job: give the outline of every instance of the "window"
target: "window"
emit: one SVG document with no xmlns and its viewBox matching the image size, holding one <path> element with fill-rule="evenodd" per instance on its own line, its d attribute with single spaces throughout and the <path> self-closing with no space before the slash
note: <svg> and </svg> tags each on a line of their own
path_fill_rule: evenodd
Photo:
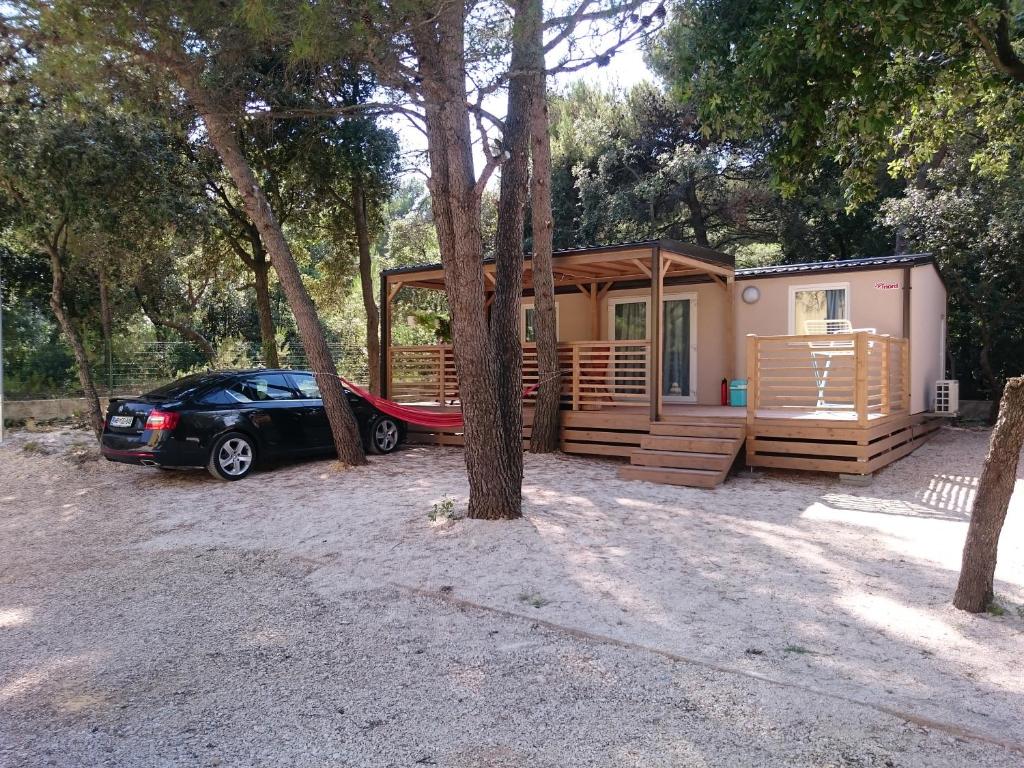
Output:
<svg viewBox="0 0 1024 768">
<path fill-rule="evenodd" d="M 798 335 L 843 332 L 849 330 L 850 313 L 849 286 L 845 284 L 794 286 L 790 287 L 789 318 L 789 333 Z"/>
<path fill-rule="evenodd" d="M 256 402 L 293 399 L 296 397 L 296 393 L 292 388 L 284 374 L 264 374 L 249 377 L 228 387 L 227 392 L 240 402 Z"/>
<path fill-rule="evenodd" d="M 321 395 L 320 391 L 312 374 L 300 374 L 292 373 L 291 377 L 300 394 L 303 399 L 320 399 Z"/>
<path fill-rule="evenodd" d="M 147 397 L 160 400 L 170 400 L 183 399 L 196 390 L 216 379 L 208 373 L 199 373 L 182 378 L 164 385 L 147 393 Z"/>
<path fill-rule="evenodd" d="M 609 334 L 612 340 L 643 340 L 649 337 L 648 303 L 646 298 L 633 299 L 627 298 L 616 298 L 609 301 Z"/>
<path fill-rule="evenodd" d="M 240 402 L 240 394 L 222 388 L 218 388 L 205 395 L 202 399 L 203 403 L 209 405 L 231 405 Z M 245 398 L 242 402 L 249 402 Z"/>
<path fill-rule="evenodd" d="M 524 342 L 533 343 L 537 340 L 534 328 L 534 305 L 524 303 L 522 308 L 521 336 Z M 555 306 L 556 314 L 556 339 L 560 340 L 560 305 L 556 302 Z"/>
</svg>

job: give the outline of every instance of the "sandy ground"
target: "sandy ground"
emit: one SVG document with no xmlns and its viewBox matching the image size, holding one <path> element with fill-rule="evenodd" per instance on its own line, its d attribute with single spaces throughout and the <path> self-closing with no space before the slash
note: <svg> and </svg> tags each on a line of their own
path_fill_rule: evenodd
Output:
<svg viewBox="0 0 1024 768">
<path fill-rule="evenodd" d="M 869 488 L 849 488 L 827 477 L 777 473 L 734 478 L 713 492 L 619 481 L 610 462 L 568 457 L 527 457 L 524 519 L 513 523 L 429 522 L 427 512 L 447 494 L 464 508 L 466 483 L 459 450 L 416 447 L 345 473 L 327 461 L 271 468 L 241 483 L 219 483 L 204 473 L 168 473 L 97 462 L 81 434 L 20 435 L 0 449 L 0 765 L 343 765 L 556 766 L 757 765 L 848 766 L 1021 765 L 1021 754 L 984 740 L 1024 744 L 1024 489 L 1016 495 L 1003 535 L 996 589 L 1004 615 L 967 616 L 949 608 L 974 484 L 988 435 L 947 429 L 914 455 L 879 474 Z M 923 718 L 965 729 L 921 728 Z"/>
</svg>

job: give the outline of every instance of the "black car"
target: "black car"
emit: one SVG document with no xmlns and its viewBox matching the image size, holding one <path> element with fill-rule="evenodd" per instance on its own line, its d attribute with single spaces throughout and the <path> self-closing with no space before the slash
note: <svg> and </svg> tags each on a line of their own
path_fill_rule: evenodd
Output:
<svg viewBox="0 0 1024 768">
<path fill-rule="evenodd" d="M 332 434 L 314 375 L 303 371 L 260 369 L 256 370 L 203 373 L 186 377 L 138 397 L 111 399 L 102 437 L 101 452 L 108 460 L 164 468 L 206 467 L 214 477 L 235 481 L 249 475 L 257 460 L 318 455 L 333 452 Z M 379 411 L 348 389 L 344 390 L 360 426 L 366 448 L 373 453 L 391 453 L 405 438 L 406 424 Z"/>
</svg>

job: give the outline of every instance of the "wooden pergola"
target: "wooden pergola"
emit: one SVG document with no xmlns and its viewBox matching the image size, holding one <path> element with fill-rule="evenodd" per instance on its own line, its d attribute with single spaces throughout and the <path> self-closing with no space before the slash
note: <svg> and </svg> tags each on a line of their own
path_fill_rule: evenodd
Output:
<svg viewBox="0 0 1024 768">
<path fill-rule="evenodd" d="M 599 247 L 583 248 L 556 252 L 553 257 L 553 271 L 556 294 L 579 291 L 589 298 L 592 338 L 597 339 L 600 329 L 600 302 L 612 288 L 649 288 L 653 311 L 651 315 L 651 369 L 655 381 L 650 406 L 652 420 L 659 420 L 662 410 L 661 377 L 662 325 L 662 297 L 665 286 L 711 282 L 721 287 L 725 297 L 722 328 L 722 342 L 726 352 L 727 369 L 724 375 L 732 379 L 735 355 L 734 310 L 734 260 L 731 255 L 695 245 L 665 239 Z M 391 344 L 391 302 L 403 287 L 444 290 L 444 268 L 438 264 L 385 270 L 381 275 L 381 338 L 382 382 L 387 386 L 386 364 Z M 493 300 L 495 264 L 490 260 L 484 260 L 487 299 L 485 309 Z M 533 273 L 531 260 L 528 255 L 524 262 L 523 287 L 525 297 L 533 294 Z"/>
</svg>

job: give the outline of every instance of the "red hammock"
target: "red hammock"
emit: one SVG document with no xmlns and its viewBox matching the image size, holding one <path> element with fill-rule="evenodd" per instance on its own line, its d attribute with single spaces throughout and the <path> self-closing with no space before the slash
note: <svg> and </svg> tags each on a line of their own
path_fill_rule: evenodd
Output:
<svg viewBox="0 0 1024 768">
<path fill-rule="evenodd" d="M 378 397 L 342 377 L 338 376 L 344 386 L 383 413 L 406 422 L 420 426 L 442 429 L 457 429 L 463 427 L 463 418 L 461 412 L 442 412 L 420 407 L 402 405 L 393 401 Z M 530 397 L 539 387 L 540 381 L 523 389 L 523 398 Z"/>
</svg>

